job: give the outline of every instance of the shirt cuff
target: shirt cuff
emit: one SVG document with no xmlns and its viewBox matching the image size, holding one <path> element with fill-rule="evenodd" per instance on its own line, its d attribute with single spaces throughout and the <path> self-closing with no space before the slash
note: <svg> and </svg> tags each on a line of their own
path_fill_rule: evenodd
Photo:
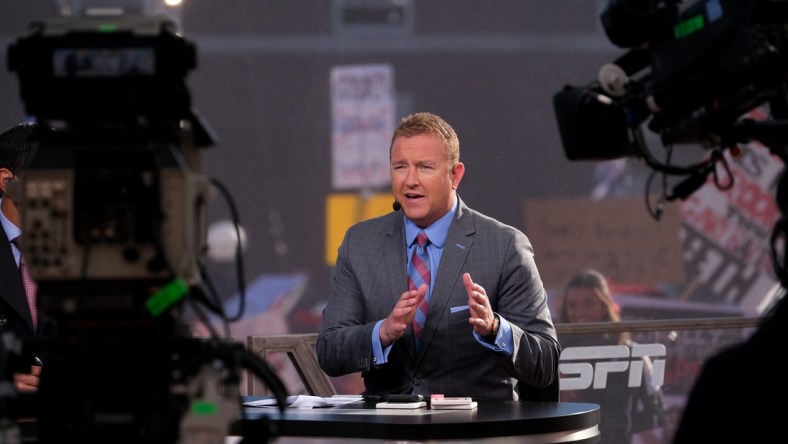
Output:
<svg viewBox="0 0 788 444">
<path fill-rule="evenodd" d="M 505 318 L 496 313 L 499 319 L 499 329 L 497 335 L 492 343 L 485 341 L 484 338 L 474 331 L 473 334 L 477 341 L 478 342 L 485 347 L 495 352 L 509 356 L 513 354 L 514 347 L 513 346 L 513 335 L 511 325 Z"/>
<path fill-rule="evenodd" d="M 393 345 L 393 343 L 384 348 L 382 346 L 379 333 L 383 320 L 376 323 L 373 329 L 371 338 L 373 357 L 372 363 L 374 367 L 379 367 L 387 362 L 388 356 Z"/>
</svg>

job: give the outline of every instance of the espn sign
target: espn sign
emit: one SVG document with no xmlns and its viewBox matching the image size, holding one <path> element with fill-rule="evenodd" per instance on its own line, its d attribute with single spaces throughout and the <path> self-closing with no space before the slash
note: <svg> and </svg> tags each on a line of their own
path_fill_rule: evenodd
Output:
<svg viewBox="0 0 788 444">
<path fill-rule="evenodd" d="M 561 374 L 560 383 L 561 390 L 578 390 L 590 388 L 603 389 L 607 386 L 608 373 L 628 372 L 628 387 L 639 387 L 642 383 L 644 362 L 643 357 L 650 357 L 652 364 L 652 386 L 660 386 L 664 383 L 666 347 L 662 344 L 633 344 L 631 347 L 624 345 L 570 347 L 563 349 L 560 357 L 559 370 Z"/>
</svg>

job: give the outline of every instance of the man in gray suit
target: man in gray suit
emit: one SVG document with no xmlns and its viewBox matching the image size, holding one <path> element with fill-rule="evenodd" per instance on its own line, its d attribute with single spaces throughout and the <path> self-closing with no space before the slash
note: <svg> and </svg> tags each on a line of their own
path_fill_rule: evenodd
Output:
<svg viewBox="0 0 788 444">
<path fill-rule="evenodd" d="M 478 399 L 525 400 L 558 400 L 558 366 L 560 347 L 548 308 L 545 291 L 536 266 L 531 242 L 521 231 L 472 210 L 459 197 L 456 191 L 466 169 L 459 159 L 459 140 L 453 128 L 440 117 L 430 113 L 417 113 L 404 118 L 391 139 L 390 166 L 395 212 L 356 224 L 347 231 L 339 249 L 332 284 L 316 346 L 319 363 L 328 376 L 338 376 L 361 371 L 367 394 L 406 394 L 468 396 Z M 422 230 L 428 237 L 423 278 L 415 277 L 409 289 L 409 267 L 421 260 L 411 258 Z M 415 332 L 420 334 L 418 347 Z"/>
</svg>

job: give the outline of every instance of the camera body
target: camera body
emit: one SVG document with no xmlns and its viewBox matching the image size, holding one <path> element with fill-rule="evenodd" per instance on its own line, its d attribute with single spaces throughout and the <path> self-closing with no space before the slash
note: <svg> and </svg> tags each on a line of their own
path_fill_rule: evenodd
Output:
<svg viewBox="0 0 788 444">
<path fill-rule="evenodd" d="M 124 132 L 135 126 L 140 129 L 161 127 L 165 124 L 175 122 L 189 115 L 191 106 L 190 94 L 185 83 L 186 74 L 196 66 L 196 49 L 194 45 L 177 34 L 174 22 L 164 16 L 126 15 L 121 14 L 50 18 L 31 24 L 29 33 L 8 48 L 8 68 L 18 73 L 21 96 L 28 114 L 47 121 L 66 121 L 70 127 L 88 128 L 124 124 Z"/>
<path fill-rule="evenodd" d="M 677 1 L 661 0 L 640 1 L 612 0 L 600 15 L 611 42 L 631 48 L 617 60 L 603 67 L 597 80 L 581 87 L 567 85 L 554 96 L 554 106 L 566 156 L 571 160 L 604 160 L 646 154 L 637 133 L 642 124 L 660 136 L 663 144 L 699 144 L 708 148 L 738 142 L 743 137 L 736 127 L 738 118 L 750 110 L 774 99 L 785 101 L 785 84 L 788 79 L 788 25 L 785 2 L 724 0 L 699 0 L 680 11 Z"/>
<path fill-rule="evenodd" d="M 190 292 L 201 283 L 200 263 L 206 244 L 204 207 L 211 182 L 202 172 L 201 149 L 214 144 L 210 133 L 192 110 L 185 77 L 196 64 L 195 46 L 178 35 L 169 18 L 132 15 L 56 17 L 32 24 L 30 33 L 8 47 L 8 68 L 17 72 L 25 109 L 39 124 L 14 200 L 21 208 L 25 258 L 38 285 L 38 309 L 50 319 L 58 335 L 25 346 L 45 361 L 38 395 L 39 442 L 79 441 L 84 442 L 175 442 L 187 399 L 171 392 L 190 373 L 175 371 L 183 359 L 206 355 L 201 342 L 191 337 L 177 316 Z M 63 400 L 68 400 L 69 408 L 61 408 Z"/>
<path fill-rule="evenodd" d="M 191 100 L 184 78 L 196 65 L 196 47 L 177 34 L 174 23 L 165 17 L 138 15 L 56 17 L 32 24 L 28 34 L 9 47 L 8 67 L 18 73 L 21 93 L 27 112 L 47 129 L 37 133 L 20 188 L 25 248 L 32 275 L 39 284 L 39 300 L 45 313 L 70 321 L 76 316 L 145 315 L 143 304 L 149 294 L 138 295 L 139 288 L 157 288 L 177 277 L 194 286 L 200 282 L 198 262 L 204 248 L 205 224 L 202 207 L 208 191 L 208 180 L 202 173 L 200 149 L 213 143 L 211 136 L 191 109 Z"/>
</svg>

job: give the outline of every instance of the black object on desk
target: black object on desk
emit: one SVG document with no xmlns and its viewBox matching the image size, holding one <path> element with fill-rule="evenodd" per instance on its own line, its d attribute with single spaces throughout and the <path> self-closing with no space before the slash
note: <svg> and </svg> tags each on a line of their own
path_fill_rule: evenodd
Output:
<svg viewBox="0 0 788 444">
<path fill-rule="evenodd" d="M 259 435 L 262 443 L 266 439 L 276 437 L 314 437 L 355 438 L 389 440 L 480 440 L 501 437 L 528 437 L 529 442 L 544 442 L 601 443 L 598 428 L 600 417 L 598 404 L 561 402 L 527 402 L 479 400 L 477 410 L 436 410 L 424 409 L 410 410 L 406 415 L 401 411 L 382 411 L 367 403 L 356 403 L 337 407 L 313 409 L 288 408 L 283 412 L 270 408 L 245 408 L 242 421 L 237 425 L 232 433 L 253 438 Z"/>
</svg>

